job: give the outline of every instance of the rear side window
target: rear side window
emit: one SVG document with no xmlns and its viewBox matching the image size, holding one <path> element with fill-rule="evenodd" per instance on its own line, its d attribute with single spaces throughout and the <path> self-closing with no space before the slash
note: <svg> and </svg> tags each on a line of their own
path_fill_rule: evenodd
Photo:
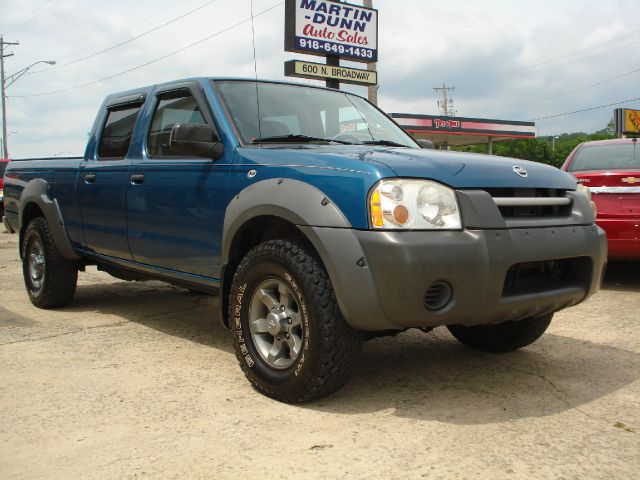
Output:
<svg viewBox="0 0 640 480">
<path fill-rule="evenodd" d="M 141 106 L 142 105 L 125 105 L 109 109 L 107 118 L 102 133 L 98 151 L 98 156 L 102 159 L 123 159 L 127 154 L 131 141 L 135 125 Z"/>
<path fill-rule="evenodd" d="M 158 104 L 151 123 L 151 127 L 148 138 L 147 145 L 149 155 L 155 157 L 162 157 L 179 156 L 169 147 L 169 141 L 172 128 L 177 124 L 205 124 L 207 123 L 197 102 L 193 95 L 188 91 L 179 90 L 158 95 Z"/>
<path fill-rule="evenodd" d="M 640 148 L 636 151 L 636 142 L 632 143 L 628 143 L 607 145 L 585 146 L 578 151 L 575 156 L 569 167 L 569 171 L 608 170 L 635 170 L 640 169 Z"/>
<path fill-rule="evenodd" d="M 0 179 L 3 177 L 7 166 L 8 162 L 0 162 Z"/>
</svg>

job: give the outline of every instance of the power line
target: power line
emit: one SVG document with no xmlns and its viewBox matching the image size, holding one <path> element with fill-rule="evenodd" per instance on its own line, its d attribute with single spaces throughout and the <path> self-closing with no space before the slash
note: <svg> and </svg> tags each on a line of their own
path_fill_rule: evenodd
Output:
<svg viewBox="0 0 640 480">
<path fill-rule="evenodd" d="M 628 72 L 606 79 L 597 82 L 581 87 L 577 88 L 567 92 L 526 102 L 521 105 L 525 105 L 553 99 L 568 95 L 599 86 L 612 81 L 632 75 L 636 73 L 640 72 L 640 69 L 635 69 L 635 70 Z"/>
<path fill-rule="evenodd" d="M 574 51 L 559 57 L 557 57 L 533 64 L 501 72 L 501 74 L 508 74 L 530 69 L 543 65 L 574 56 L 581 53 L 591 51 L 595 48 L 599 48 L 612 43 L 616 43 L 622 39 L 628 38 L 636 35 L 640 33 L 640 29 L 628 33 L 603 42 L 597 43 L 595 45 Z M 626 46 L 634 45 L 638 42 L 636 42 Z M 608 54 L 608 51 L 604 52 Z M 592 58 L 591 56 L 586 58 Z"/>
<path fill-rule="evenodd" d="M 92 44 L 92 45 L 87 48 L 86 46 L 67 55 L 59 58 L 60 62 L 61 61 L 72 58 L 78 54 L 84 52 L 91 50 L 92 46 L 98 45 L 106 40 L 119 36 L 120 34 L 145 23 L 146 23 L 154 17 L 166 11 L 182 1 L 180 0 L 174 0 L 169 4 L 157 10 L 153 13 L 149 15 L 145 16 L 143 20 L 133 23 L 124 28 L 105 37 L 101 40 Z"/>
<path fill-rule="evenodd" d="M 640 68 L 635 70 L 614 76 L 591 84 L 576 88 L 566 92 L 557 94 L 520 103 L 504 105 L 493 107 L 484 108 L 481 110 L 493 110 L 517 107 L 528 105 L 558 98 L 569 95 L 605 84 L 609 82 L 635 74 L 640 72 Z M 468 110 L 470 112 L 478 111 L 482 109 L 477 108 Z"/>
<path fill-rule="evenodd" d="M 635 42 L 609 49 L 593 55 L 577 59 L 570 62 L 567 62 L 555 65 L 550 65 L 538 70 L 537 72 L 553 69 L 559 69 L 560 67 L 564 67 L 596 58 L 606 55 L 616 51 L 640 44 L 640 40 Z M 524 67 L 523 69 L 504 72 L 495 76 L 489 78 L 488 80 L 493 80 L 505 77 L 508 73 L 522 71 L 527 69 L 531 67 Z"/>
<path fill-rule="evenodd" d="M 209 0 L 209 1 L 187 12 L 164 23 L 142 33 L 124 41 L 93 53 L 84 57 L 65 63 L 57 65 L 49 69 L 29 73 L 28 75 L 33 75 L 45 72 L 49 73 L 50 71 L 65 67 L 91 58 L 115 49 L 132 42 L 140 38 L 165 27 L 209 5 L 214 3 L 219 0 Z"/>
<path fill-rule="evenodd" d="M 563 67 L 574 64 L 600 57 L 604 55 L 608 55 L 612 52 L 627 48 L 633 46 L 640 44 L 640 40 L 635 42 L 631 43 L 614 48 L 606 50 L 602 52 L 589 56 L 585 57 L 569 62 L 564 63 L 557 65 L 551 65 L 546 67 L 540 70 L 548 70 L 554 68 Z"/>
<path fill-rule="evenodd" d="M 87 8 L 81 11 L 67 19 L 63 24 L 56 24 L 45 28 L 33 34 L 29 34 L 22 38 L 22 42 L 26 39 L 31 39 L 39 36 L 54 29 L 61 30 L 59 29 L 65 25 L 68 25 L 88 12 L 105 3 L 110 0 L 98 0 L 97 2 L 91 5 Z"/>
<path fill-rule="evenodd" d="M 217 36 L 227 32 L 241 25 L 251 21 L 251 16 L 226 28 L 209 35 L 199 40 L 159 57 L 121 72 L 115 73 L 97 80 L 57 90 L 33 94 L 21 95 L 12 95 L 11 98 L 26 98 L 43 96 L 56 94 L 82 88 L 88 87 L 119 76 L 126 74 L 162 60 L 200 44 Z M 262 15 L 284 4 L 284 0 L 262 11 L 253 16 L 254 18 Z"/>
<path fill-rule="evenodd" d="M 48 0 L 39 7 L 36 8 L 22 17 L 9 28 L 15 28 L 25 23 L 27 20 L 32 21 L 44 13 L 47 9 L 52 7 L 55 4 L 60 2 L 62 0 Z"/>
<path fill-rule="evenodd" d="M 530 121 L 544 120 L 547 119 L 565 116 L 571 115 L 584 112 L 595 110 L 612 106 L 624 104 L 629 103 L 636 101 L 640 101 L 640 97 L 624 100 L 603 105 L 596 106 L 568 112 L 556 114 L 530 119 Z"/>
</svg>

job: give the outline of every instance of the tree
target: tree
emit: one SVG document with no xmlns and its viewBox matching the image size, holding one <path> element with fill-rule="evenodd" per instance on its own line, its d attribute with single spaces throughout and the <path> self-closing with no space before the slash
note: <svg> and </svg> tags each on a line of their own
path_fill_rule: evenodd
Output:
<svg viewBox="0 0 640 480">
<path fill-rule="evenodd" d="M 496 143 L 492 146 L 495 155 L 529 160 L 560 167 L 574 148 L 581 143 L 588 141 L 609 139 L 616 138 L 611 120 L 606 127 L 592 134 L 580 132 L 562 134 L 557 136 L 550 136 Z M 487 148 L 486 144 L 458 147 L 451 147 L 455 150 L 478 153 L 487 153 Z M 553 138 L 555 137 L 555 151 L 552 147 L 554 143 Z"/>
</svg>

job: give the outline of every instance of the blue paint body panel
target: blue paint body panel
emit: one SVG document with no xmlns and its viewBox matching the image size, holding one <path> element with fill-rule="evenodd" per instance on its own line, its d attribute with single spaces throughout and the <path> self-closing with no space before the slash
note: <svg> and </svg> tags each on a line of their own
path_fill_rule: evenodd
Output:
<svg viewBox="0 0 640 480">
<path fill-rule="evenodd" d="M 226 209 L 233 198 L 253 183 L 273 178 L 292 179 L 307 183 L 324 193 L 340 210 L 354 229 L 368 230 L 367 196 L 370 190 L 380 179 L 399 176 L 437 180 L 454 188 L 501 187 L 575 189 L 575 181 L 571 176 L 552 167 L 525 161 L 488 156 L 416 149 L 358 145 L 283 145 L 243 146 L 237 136 L 210 78 L 194 78 L 172 83 L 141 88 L 110 96 L 105 100 L 95 121 L 83 158 L 13 161 L 7 167 L 5 189 L 7 218 L 12 226 L 19 227 L 19 202 L 22 190 L 30 180 L 41 178 L 48 181 L 50 198 L 57 199 L 70 242 L 80 255 L 122 265 L 172 280 L 180 279 L 205 285 L 216 285 L 220 278 L 223 226 Z M 156 104 L 156 94 L 175 85 L 188 86 L 202 97 L 224 147 L 224 156 L 216 161 L 199 158 L 150 158 L 146 148 L 146 137 Z M 129 95 L 142 95 L 146 98 L 139 114 L 127 156 L 120 160 L 99 160 L 97 151 L 109 104 Z M 528 178 L 521 178 L 511 170 L 514 164 L 528 169 Z M 144 184 L 132 184 L 130 175 L 144 175 Z M 95 183 L 86 183 L 85 175 L 95 175 Z M 250 170 L 256 171 L 252 178 L 247 175 Z"/>
</svg>

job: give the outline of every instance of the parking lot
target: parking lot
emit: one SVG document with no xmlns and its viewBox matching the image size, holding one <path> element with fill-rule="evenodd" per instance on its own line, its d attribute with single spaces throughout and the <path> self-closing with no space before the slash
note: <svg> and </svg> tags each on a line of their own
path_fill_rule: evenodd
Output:
<svg viewBox="0 0 640 480">
<path fill-rule="evenodd" d="M 228 333 L 213 319 L 214 298 L 155 282 L 126 283 L 92 269 L 81 275 L 75 301 L 67 309 L 40 311 L 31 305 L 23 288 L 16 236 L 0 232 L 0 470 L 2 478 L 227 478 L 280 477 L 349 478 L 637 478 L 640 467 L 640 264 L 611 264 L 603 290 L 584 304 L 558 314 L 548 333 L 532 347 L 502 357 L 470 351 L 459 344 L 442 328 L 427 334 L 415 330 L 367 343 L 352 382 L 335 395 L 300 407 L 280 404 L 254 392 L 238 368 Z"/>
</svg>

